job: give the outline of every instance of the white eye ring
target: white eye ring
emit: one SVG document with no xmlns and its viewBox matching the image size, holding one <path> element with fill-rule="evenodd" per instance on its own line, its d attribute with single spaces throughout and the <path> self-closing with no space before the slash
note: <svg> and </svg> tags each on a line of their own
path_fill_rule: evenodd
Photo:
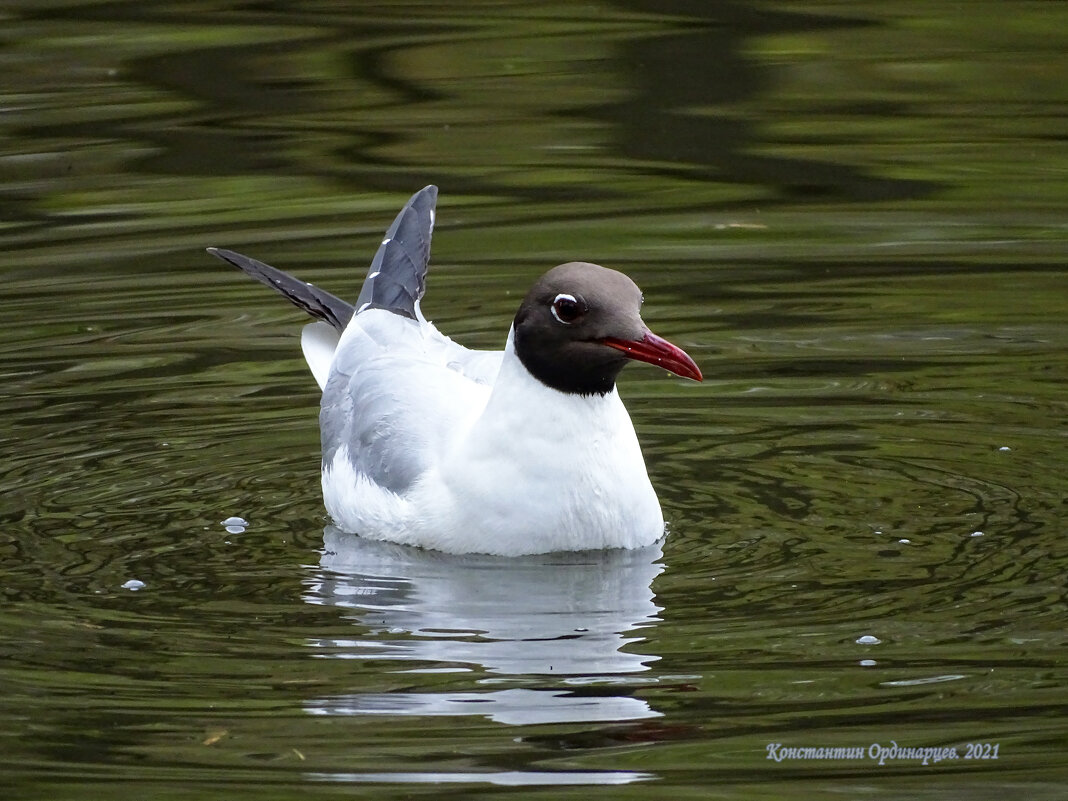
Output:
<svg viewBox="0 0 1068 801">
<path fill-rule="evenodd" d="M 574 296 L 566 293 L 560 293 L 554 299 L 550 307 L 551 312 L 555 319 L 562 324 L 569 325 L 573 323 L 581 314 L 583 310 L 583 304 L 578 301 Z M 561 317 L 560 309 L 568 309 L 574 311 L 573 316 L 566 313 Z M 571 319 L 564 319 L 569 316 Z"/>
</svg>

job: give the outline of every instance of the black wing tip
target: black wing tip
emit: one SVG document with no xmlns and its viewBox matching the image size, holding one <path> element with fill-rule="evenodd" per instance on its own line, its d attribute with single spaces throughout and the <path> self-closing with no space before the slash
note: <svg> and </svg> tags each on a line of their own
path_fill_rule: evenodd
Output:
<svg viewBox="0 0 1068 801">
<path fill-rule="evenodd" d="M 240 260 L 249 258 L 234 251 L 223 248 L 215 247 L 206 247 L 206 252 L 217 258 L 241 269 Z"/>
<path fill-rule="evenodd" d="M 285 296 L 290 302 L 315 318 L 326 322 L 339 331 L 343 331 L 355 311 L 350 304 L 302 280 L 260 261 L 236 252 L 221 248 L 209 247 L 206 252 L 225 261 L 254 279 L 270 287 Z"/>
<path fill-rule="evenodd" d="M 223 248 L 213 247 L 207 247 L 206 252 L 237 268 L 260 281 L 264 281 L 264 277 L 283 272 L 263 262 L 238 252 Z"/>
<path fill-rule="evenodd" d="M 418 304 L 425 290 L 425 281 L 429 263 L 438 187 L 430 184 L 413 194 L 396 216 L 386 232 L 386 236 L 373 258 L 356 304 L 357 312 L 373 308 L 387 310 L 412 319 L 419 319 Z"/>
<path fill-rule="evenodd" d="M 413 208 L 417 210 L 424 209 L 429 209 L 432 214 L 436 205 L 439 191 L 437 186 L 433 184 L 429 184 L 412 195 L 407 202 L 402 210 Z"/>
</svg>

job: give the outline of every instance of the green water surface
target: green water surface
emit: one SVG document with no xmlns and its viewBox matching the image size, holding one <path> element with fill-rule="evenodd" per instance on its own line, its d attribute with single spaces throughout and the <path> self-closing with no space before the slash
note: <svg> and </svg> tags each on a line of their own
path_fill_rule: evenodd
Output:
<svg viewBox="0 0 1068 801">
<path fill-rule="evenodd" d="M 12 799 L 610 798 L 847 799 L 1065 798 L 1068 744 L 1068 479 L 1068 6 L 1058 2 L 779 2 L 405 3 L 13 0 L 0 13 L 0 728 L 0 796 Z M 384 229 L 409 194 L 429 182 L 442 187 L 425 313 L 467 346 L 500 347 L 520 298 L 537 275 L 560 261 L 588 259 L 628 272 L 645 291 L 645 321 L 695 356 L 707 379 L 697 385 L 636 365 L 620 382 L 671 529 L 663 546 L 640 552 L 493 560 L 374 545 L 328 529 L 320 497 L 316 388 L 299 355 L 300 313 L 202 251 L 213 244 L 245 251 L 352 300 Z M 219 522 L 234 515 L 249 523 L 231 532 Z"/>
</svg>

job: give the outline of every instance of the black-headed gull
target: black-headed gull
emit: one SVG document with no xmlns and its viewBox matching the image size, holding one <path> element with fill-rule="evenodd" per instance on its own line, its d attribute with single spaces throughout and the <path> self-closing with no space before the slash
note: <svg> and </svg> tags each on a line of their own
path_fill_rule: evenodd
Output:
<svg viewBox="0 0 1068 801">
<path fill-rule="evenodd" d="M 664 521 L 629 417 L 614 382 L 629 359 L 653 363 L 683 377 L 701 380 L 699 368 L 685 352 L 649 331 L 640 318 L 641 291 L 626 275 L 591 263 L 574 262 L 557 266 L 542 276 L 525 296 L 514 319 L 503 351 L 471 351 L 441 334 L 421 313 L 438 188 L 430 185 L 414 195 L 395 219 L 375 256 L 355 306 L 265 264 L 232 251 L 210 248 L 210 252 L 277 290 L 320 321 L 306 325 L 301 336 L 304 355 L 321 389 L 322 485 L 326 508 L 339 528 L 371 538 L 451 552 L 511 555 L 650 545 L 664 535 Z"/>
</svg>

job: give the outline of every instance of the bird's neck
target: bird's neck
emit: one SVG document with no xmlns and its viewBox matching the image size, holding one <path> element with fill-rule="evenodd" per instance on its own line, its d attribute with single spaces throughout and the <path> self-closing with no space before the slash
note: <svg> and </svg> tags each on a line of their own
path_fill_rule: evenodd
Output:
<svg viewBox="0 0 1068 801">
<path fill-rule="evenodd" d="M 589 394 L 566 392 L 552 388 L 533 376 L 516 353 L 513 336 L 510 332 L 499 372 L 481 419 L 483 425 L 495 425 L 498 421 L 516 431 L 537 432 L 565 443 L 572 438 L 581 438 L 587 441 L 602 435 L 609 435 L 622 425 L 631 430 L 630 420 L 614 386 L 608 392 Z"/>
</svg>

